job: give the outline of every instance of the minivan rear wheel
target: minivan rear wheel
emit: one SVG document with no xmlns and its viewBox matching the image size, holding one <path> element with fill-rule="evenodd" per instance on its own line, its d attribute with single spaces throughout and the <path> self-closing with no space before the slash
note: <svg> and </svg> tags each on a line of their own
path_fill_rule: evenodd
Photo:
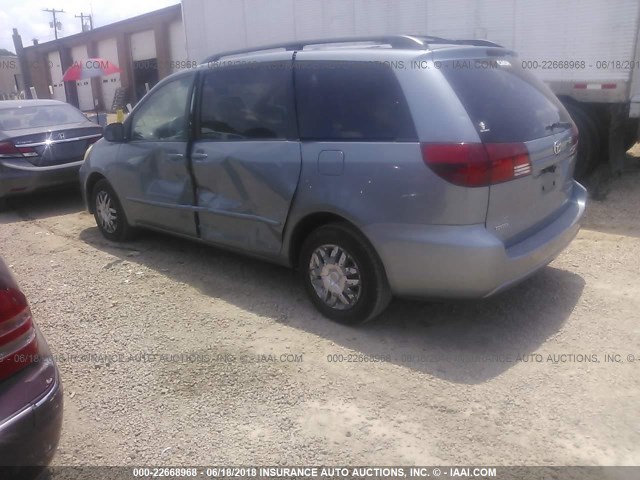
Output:
<svg viewBox="0 0 640 480">
<path fill-rule="evenodd" d="M 377 255 L 364 236 L 351 226 L 341 223 L 333 223 L 318 228 L 307 237 L 302 246 L 298 266 L 302 282 L 309 297 L 316 308 L 326 317 L 342 324 L 355 325 L 371 320 L 385 309 L 391 298 L 391 293 L 382 264 Z"/>
<path fill-rule="evenodd" d="M 121 242 L 133 238 L 134 230 L 128 223 L 124 211 L 118 198 L 110 184 L 104 178 L 97 182 L 93 188 L 91 197 L 94 216 L 98 228 L 104 237 L 112 241 Z"/>
</svg>

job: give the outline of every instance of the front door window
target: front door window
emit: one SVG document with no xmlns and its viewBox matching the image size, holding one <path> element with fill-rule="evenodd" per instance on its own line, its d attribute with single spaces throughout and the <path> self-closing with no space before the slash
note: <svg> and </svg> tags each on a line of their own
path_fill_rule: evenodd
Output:
<svg viewBox="0 0 640 480">
<path fill-rule="evenodd" d="M 185 76 L 163 86 L 158 90 L 136 111 L 132 120 L 131 136 L 132 140 L 155 141 L 187 141 L 188 107 L 190 96 L 190 91 L 193 80 L 192 76 Z"/>
</svg>

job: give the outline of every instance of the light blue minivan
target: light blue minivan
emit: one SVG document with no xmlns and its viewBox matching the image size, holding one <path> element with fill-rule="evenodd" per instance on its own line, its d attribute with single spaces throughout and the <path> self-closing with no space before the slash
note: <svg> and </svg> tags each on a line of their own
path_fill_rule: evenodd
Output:
<svg viewBox="0 0 640 480">
<path fill-rule="evenodd" d="M 520 68 L 512 52 L 484 40 L 448 40 L 435 37 L 395 36 L 320 40 L 277 45 L 216 55 L 194 69 L 179 72 L 161 81 L 143 98 L 123 124 L 109 124 L 102 139 L 87 152 L 81 171 L 82 192 L 102 234 L 113 242 L 128 239 L 135 228 L 149 228 L 227 248 L 296 268 L 312 302 L 327 318 L 351 325 L 371 319 L 385 308 L 393 295 L 428 298 L 480 298 L 495 294 L 536 272 L 561 252 L 576 234 L 585 208 L 586 190 L 572 179 L 579 135 L 565 108 L 540 80 Z"/>
</svg>

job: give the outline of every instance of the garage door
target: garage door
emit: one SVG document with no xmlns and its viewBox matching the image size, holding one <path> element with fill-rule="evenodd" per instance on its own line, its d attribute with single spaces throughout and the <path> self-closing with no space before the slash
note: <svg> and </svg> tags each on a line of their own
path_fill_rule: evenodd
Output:
<svg viewBox="0 0 640 480">
<path fill-rule="evenodd" d="M 111 108 L 116 90 L 121 86 L 120 72 L 107 76 L 100 78 L 102 89 L 102 102 L 107 111 Z M 114 38 L 99 41 L 97 46 L 98 56 L 118 66 L 118 57 L 117 40 Z"/>
<path fill-rule="evenodd" d="M 79 108 L 84 111 L 90 110 L 94 110 L 93 97 L 93 93 L 90 79 L 83 79 L 76 82 L 79 105 Z M 86 46 L 82 45 L 71 48 L 73 62 L 83 63 L 88 58 Z"/>
<path fill-rule="evenodd" d="M 55 51 L 48 54 L 48 58 L 47 67 L 50 71 L 50 76 L 53 90 L 52 99 L 58 100 L 66 102 L 67 100 L 63 81 L 62 80 L 63 73 L 60 60 L 59 52 Z"/>
</svg>

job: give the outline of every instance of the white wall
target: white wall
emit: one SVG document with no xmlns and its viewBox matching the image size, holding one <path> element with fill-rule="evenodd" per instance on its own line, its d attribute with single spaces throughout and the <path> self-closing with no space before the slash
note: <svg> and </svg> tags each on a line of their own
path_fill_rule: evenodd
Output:
<svg viewBox="0 0 640 480">
<path fill-rule="evenodd" d="M 171 73 L 183 68 L 189 68 L 189 65 L 182 66 L 180 62 L 186 62 L 188 58 L 187 54 L 186 41 L 183 24 L 181 20 L 173 22 L 169 25 L 169 39 L 171 67 Z"/>
<path fill-rule="evenodd" d="M 475 20 L 473 14 L 476 3 L 484 4 L 485 0 L 384 0 L 182 0 L 183 12 L 189 57 L 199 61 L 217 52 L 299 39 L 321 38 L 356 35 L 404 33 L 448 34 L 458 36 L 473 37 Z M 516 0 L 501 0 L 511 4 Z"/>
<path fill-rule="evenodd" d="M 485 38 L 516 50 L 523 60 L 586 60 L 585 69 L 536 69 L 541 78 L 572 81 L 588 78 L 592 81 L 610 81 L 629 79 L 629 71 L 597 69 L 596 60 L 633 60 L 640 5 L 638 0 L 442 0 L 182 0 L 183 13 L 189 58 L 200 61 L 217 52 L 292 40 L 368 34 L 417 33 L 454 38 Z"/>
</svg>

